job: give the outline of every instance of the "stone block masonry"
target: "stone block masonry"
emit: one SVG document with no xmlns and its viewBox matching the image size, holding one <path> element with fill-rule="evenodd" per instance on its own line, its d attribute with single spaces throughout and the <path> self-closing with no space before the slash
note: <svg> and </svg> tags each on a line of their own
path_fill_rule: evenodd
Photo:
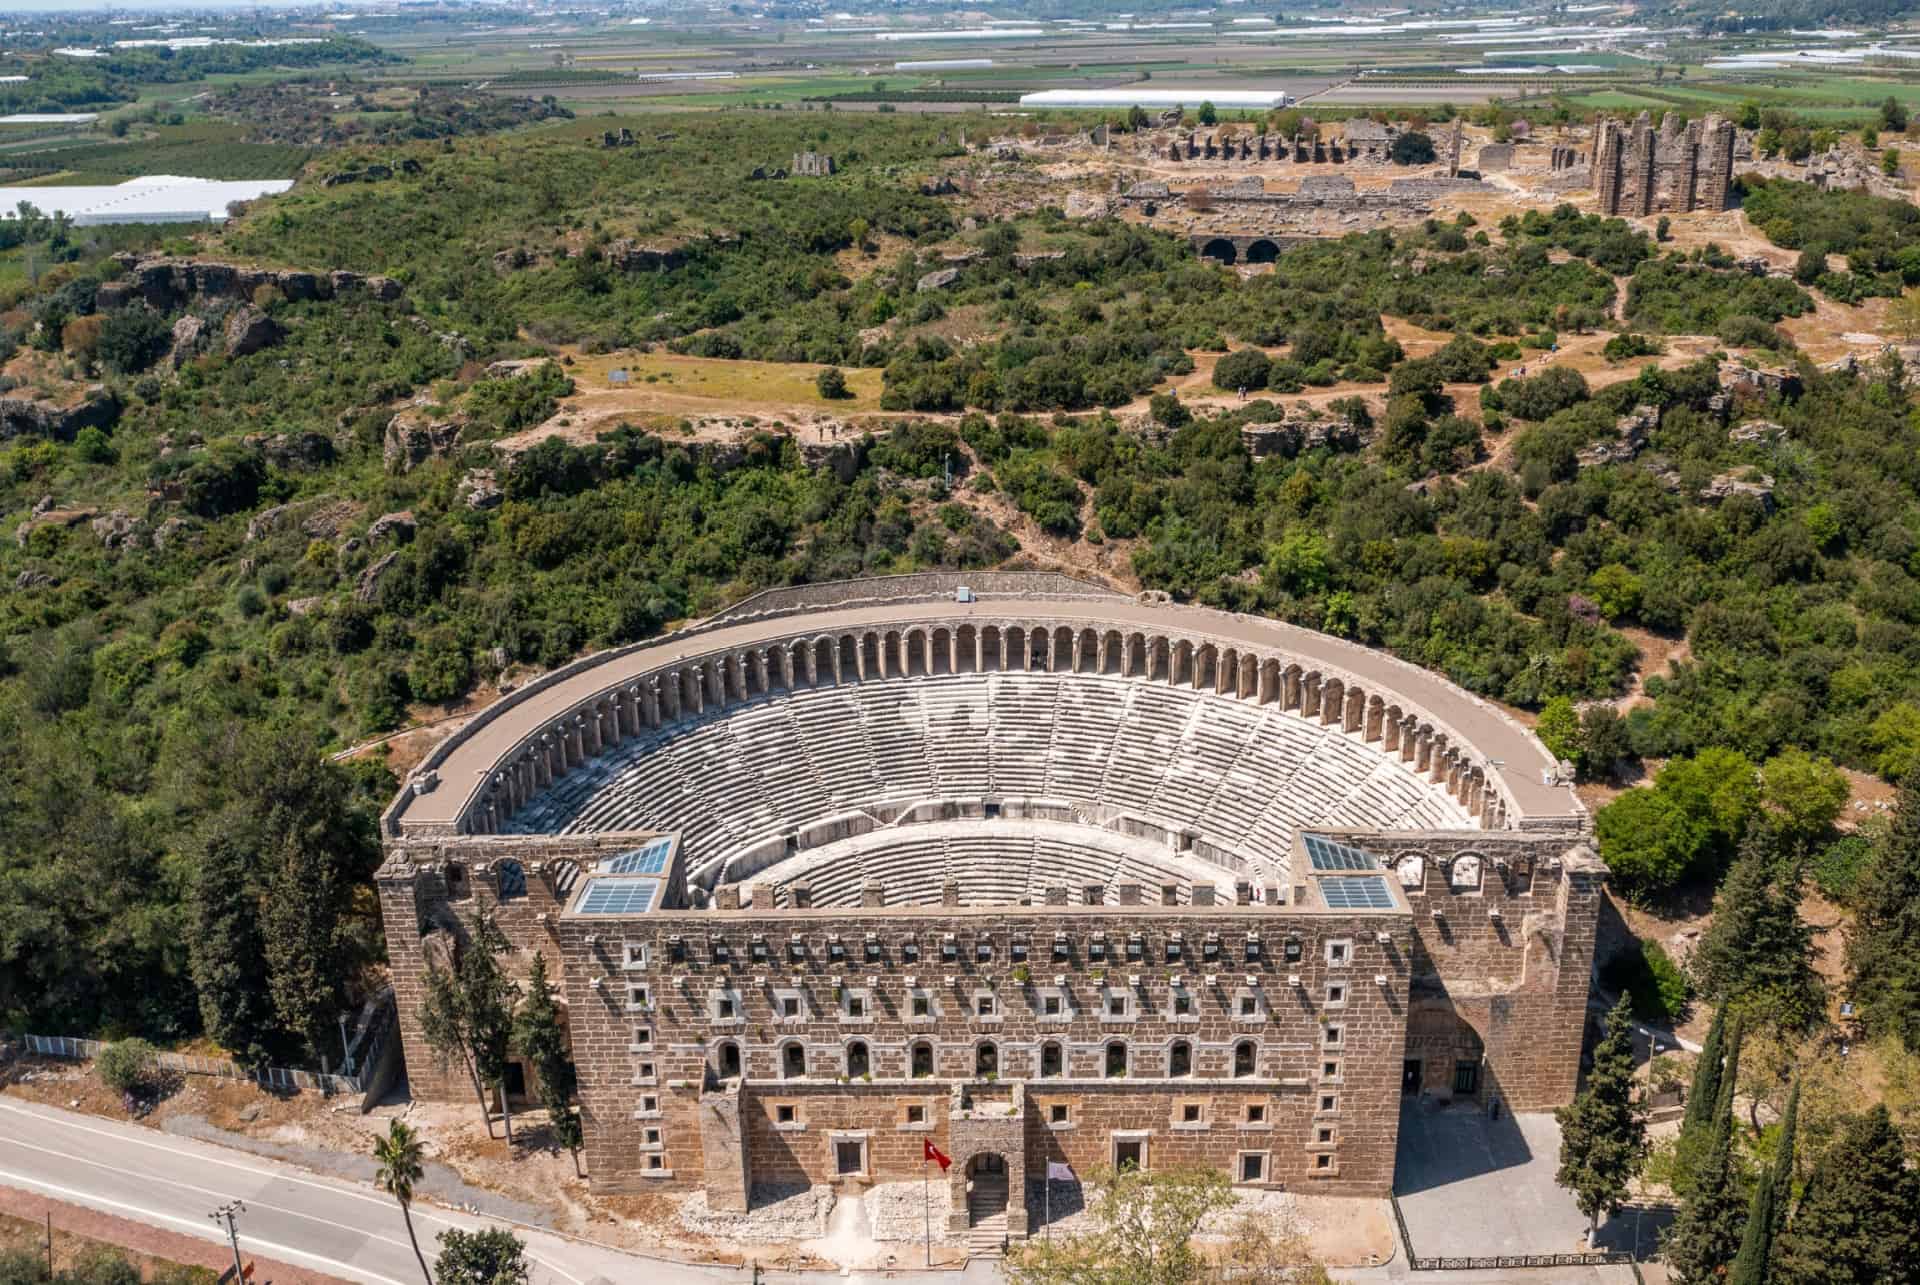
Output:
<svg viewBox="0 0 1920 1285">
<path fill-rule="evenodd" d="M 1214 1165 L 1241 1186 L 1375 1197 L 1391 1189 L 1402 1093 L 1540 1109 L 1568 1101 L 1576 1084 L 1603 868 L 1587 844 L 1584 813 L 1526 732 L 1411 666 L 1277 625 L 1103 593 L 1056 578 L 967 575 L 775 590 L 673 638 L 560 671 L 500 703 L 422 765 L 385 817 L 386 860 L 377 875 L 413 1092 L 425 1098 L 471 1099 L 463 1067 L 438 1065 L 419 1030 L 429 968 L 453 962 L 484 910 L 507 937 L 516 974 L 540 950 L 563 996 L 595 1193 L 697 1189 L 713 1210 L 745 1210 L 755 1188 L 919 1179 L 928 1140 L 949 1156 L 949 1232 L 975 1224 L 1027 1235 L 1025 1191 L 1057 1159 L 1084 1176 L 1107 1165 Z"/>
</svg>

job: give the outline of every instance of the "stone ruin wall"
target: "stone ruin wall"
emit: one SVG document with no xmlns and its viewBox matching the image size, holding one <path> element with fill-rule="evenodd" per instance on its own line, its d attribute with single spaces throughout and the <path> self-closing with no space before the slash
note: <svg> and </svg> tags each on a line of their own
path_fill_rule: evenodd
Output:
<svg viewBox="0 0 1920 1285">
<path fill-rule="evenodd" d="M 1669 113 L 1656 133 L 1649 112 L 1642 111 L 1629 126 L 1614 118 L 1603 119 L 1595 129 L 1592 177 L 1602 215 L 1644 217 L 1659 212 L 1723 211 L 1731 207 L 1733 166 L 1737 132 L 1731 122 L 1716 114 L 1683 125 L 1677 114 Z"/>
</svg>

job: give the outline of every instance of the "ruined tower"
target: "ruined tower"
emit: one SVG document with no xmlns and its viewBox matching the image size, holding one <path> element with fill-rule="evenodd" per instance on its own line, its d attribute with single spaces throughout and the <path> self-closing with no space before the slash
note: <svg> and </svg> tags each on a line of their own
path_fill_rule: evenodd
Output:
<svg viewBox="0 0 1920 1285">
<path fill-rule="evenodd" d="M 1653 208 L 1656 150 L 1650 114 L 1644 110 L 1635 119 L 1628 143 L 1623 198 L 1630 213 L 1643 217 L 1651 213 Z"/>
</svg>

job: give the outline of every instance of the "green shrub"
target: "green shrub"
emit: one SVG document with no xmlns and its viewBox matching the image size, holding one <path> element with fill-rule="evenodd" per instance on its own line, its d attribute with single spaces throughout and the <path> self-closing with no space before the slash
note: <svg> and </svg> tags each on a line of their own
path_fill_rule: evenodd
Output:
<svg viewBox="0 0 1920 1285">
<path fill-rule="evenodd" d="M 1602 349 L 1602 356 L 1610 362 L 1620 362 L 1644 356 L 1656 356 L 1665 352 L 1665 344 L 1656 338 L 1632 332 L 1617 335 L 1607 340 Z"/>
<path fill-rule="evenodd" d="M 111 1043 L 102 1050 L 95 1062 L 95 1072 L 107 1086 L 117 1092 L 138 1094 L 151 1087 L 158 1077 L 158 1050 L 145 1039 L 131 1038 Z"/>
<path fill-rule="evenodd" d="M 1643 1021 L 1666 1022 L 1678 1018 L 1685 1009 L 1689 996 L 1689 985 L 1684 973 L 1658 942 L 1642 940 L 1611 958 L 1602 973 L 1603 986 L 1628 994 L 1635 1017 Z"/>
<path fill-rule="evenodd" d="M 1226 391 L 1236 391 L 1242 389 L 1258 389 L 1267 387 L 1270 375 L 1271 361 L 1264 352 L 1253 348 L 1243 348 L 1228 353 L 1217 362 L 1212 377 L 1213 386 Z"/>
<path fill-rule="evenodd" d="M 1872 844 L 1866 836 L 1851 834 L 1837 839 L 1819 852 L 1811 862 L 1810 875 L 1821 893 L 1830 900 L 1844 905 L 1850 901 L 1859 879 L 1872 858 Z"/>
</svg>

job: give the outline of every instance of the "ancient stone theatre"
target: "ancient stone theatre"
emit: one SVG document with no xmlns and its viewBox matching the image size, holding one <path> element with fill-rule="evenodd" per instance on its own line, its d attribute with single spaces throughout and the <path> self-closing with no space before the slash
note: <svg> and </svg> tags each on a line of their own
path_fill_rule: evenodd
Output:
<svg viewBox="0 0 1920 1285">
<path fill-rule="evenodd" d="M 474 914 L 491 912 L 524 962 L 542 950 L 563 989 L 595 1192 L 701 1188 L 718 1208 L 745 1208 L 754 1186 L 920 1177 L 925 1139 L 954 1159 L 948 1182 L 1021 1193 L 1057 1159 L 1084 1175 L 1101 1166 L 1206 1163 L 1243 1185 L 1377 1196 L 1390 1188 L 1402 1094 L 1498 1099 L 1520 1111 L 1568 1101 L 1576 1084 L 1603 867 L 1591 851 L 1586 815 L 1545 750 L 1520 725 L 1440 677 L 1360 646 L 1278 623 L 1120 594 L 1053 574 L 900 576 L 768 592 L 660 639 L 581 659 L 504 698 L 434 750 L 387 812 L 380 886 L 412 1091 L 429 1098 L 470 1092 L 435 1063 L 418 1027 L 425 968 L 461 950 Z M 1028 1229 L 1017 1194 L 1005 1214 L 1013 1235 Z"/>
</svg>

